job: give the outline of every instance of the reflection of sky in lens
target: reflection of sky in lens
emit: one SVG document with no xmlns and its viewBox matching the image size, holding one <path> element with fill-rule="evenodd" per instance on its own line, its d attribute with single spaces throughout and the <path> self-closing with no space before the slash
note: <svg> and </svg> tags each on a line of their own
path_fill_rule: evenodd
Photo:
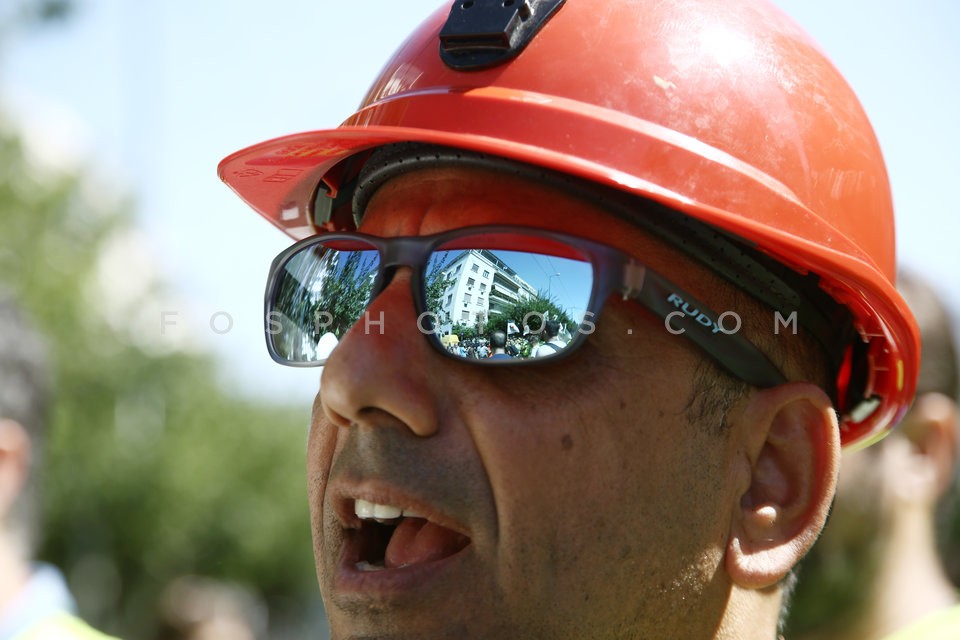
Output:
<svg viewBox="0 0 960 640">
<path fill-rule="evenodd" d="M 553 256 L 538 254 L 497 250 L 492 252 L 516 272 L 518 276 L 538 291 L 550 296 L 560 308 L 566 311 L 572 319 L 578 322 L 582 319 L 592 286 L 592 268 L 591 263 Z"/>
</svg>

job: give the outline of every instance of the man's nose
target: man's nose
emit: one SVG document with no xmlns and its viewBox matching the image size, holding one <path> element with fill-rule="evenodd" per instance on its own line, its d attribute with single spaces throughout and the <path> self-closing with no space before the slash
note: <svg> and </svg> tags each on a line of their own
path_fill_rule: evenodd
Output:
<svg viewBox="0 0 960 640">
<path fill-rule="evenodd" d="M 354 425 L 374 425 L 390 422 L 398 423 L 420 437 L 432 436 L 438 429 L 441 397 L 436 387 L 441 377 L 435 369 L 443 366 L 442 357 L 431 348 L 417 321 L 417 315 L 411 294 L 409 269 L 400 269 L 386 288 L 374 299 L 361 317 L 343 337 L 323 368 L 320 387 L 320 403 L 325 416 L 332 424 L 343 427 Z"/>
</svg>

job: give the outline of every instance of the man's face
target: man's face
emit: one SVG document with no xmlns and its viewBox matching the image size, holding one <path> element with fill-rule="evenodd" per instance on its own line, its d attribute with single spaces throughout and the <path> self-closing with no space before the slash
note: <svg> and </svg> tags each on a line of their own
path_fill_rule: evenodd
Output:
<svg viewBox="0 0 960 640">
<path fill-rule="evenodd" d="M 730 586 L 721 567 L 733 507 L 739 503 L 725 469 L 734 452 L 730 439 L 688 422 L 687 411 L 699 352 L 634 303 L 611 298 L 596 321 L 596 330 L 572 356 L 540 365 L 483 367 L 441 356 L 418 330 L 408 269 L 401 269 L 368 309 L 375 320 L 383 313 L 384 326 L 359 324 L 345 335 L 323 370 L 309 441 L 309 489 L 317 570 L 334 638 L 692 638 L 713 635 Z M 361 231 L 382 236 L 429 234 L 477 224 L 514 224 L 559 230 L 619 247 L 713 303 L 694 271 L 627 223 L 585 203 L 537 185 L 477 169 L 424 169 L 396 178 L 378 191 L 365 214 Z M 427 519 L 406 518 L 394 529 L 362 523 L 354 514 L 357 500 L 398 507 Z M 383 569 L 367 561 L 385 556 Z"/>
</svg>

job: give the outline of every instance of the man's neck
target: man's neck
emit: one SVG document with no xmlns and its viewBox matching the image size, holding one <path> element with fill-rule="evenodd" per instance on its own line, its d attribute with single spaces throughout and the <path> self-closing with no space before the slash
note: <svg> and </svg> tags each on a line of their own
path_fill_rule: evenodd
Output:
<svg viewBox="0 0 960 640">
<path fill-rule="evenodd" d="M 0 531 L 0 619 L 10 604 L 28 581 L 30 574 L 30 567 L 21 554 L 16 551 L 15 546 L 11 544 L 8 536 Z"/>
<path fill-rule="evenodd" d="M 731 590 L 726 613 L 715 635 L 715 640 L 773 640 L 778 637 L 776 633 L 779 621 L 779 615 L 783 592 L 778 584 L 764 589 L 746 589 L 735 587 Z"/>
<path fill-rule="evenodd" d="M 880 552 L 880 564 L 873 594 L 857 633 L 854 637 L 866 640 L 882 638 L 937 611 L 954 605 L 957 601 L 955 589 L 945 574 L 936 551 L 935 536 L 931 516 L 916 507 L 893 518 L 888 536 Z"/>
</svg>

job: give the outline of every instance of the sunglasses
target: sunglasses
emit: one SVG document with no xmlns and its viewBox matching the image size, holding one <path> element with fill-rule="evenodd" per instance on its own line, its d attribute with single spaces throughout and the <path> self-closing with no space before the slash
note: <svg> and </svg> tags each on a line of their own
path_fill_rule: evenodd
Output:
<svg viewBox="0 0 960 640">
<path fill-rule="evenodd" d="M 269 353 L 275 361 L 288 366 L 322 366 L 348 330 L 385 334 L 390 330 L 382 314 L 370 313 L 369 307 L 400 267 L 410 267 L 413 298 L 417 315 L 416 328 L 438 352 L 461 361 L 490 367 L 538 363 L 569 356 L 592 334 L 605 301 L 614 294 L 636 302 L 662 321 L 666 330 L 692 341 L 732 375 L 761 389 L 784 383 L 786 378 L 755 345 L 740 334 L 740 318 L 734 313 L 717 314 L 668 280 L 618 249 L 563 233 L 513 226 L 482 226 L 457 229 L 435 235 L 385 238 L 356 233 L 332 233 L 313 236 L 288 247 L 273 261 L 265 295 L 265 331 Z"/>
</svg>

